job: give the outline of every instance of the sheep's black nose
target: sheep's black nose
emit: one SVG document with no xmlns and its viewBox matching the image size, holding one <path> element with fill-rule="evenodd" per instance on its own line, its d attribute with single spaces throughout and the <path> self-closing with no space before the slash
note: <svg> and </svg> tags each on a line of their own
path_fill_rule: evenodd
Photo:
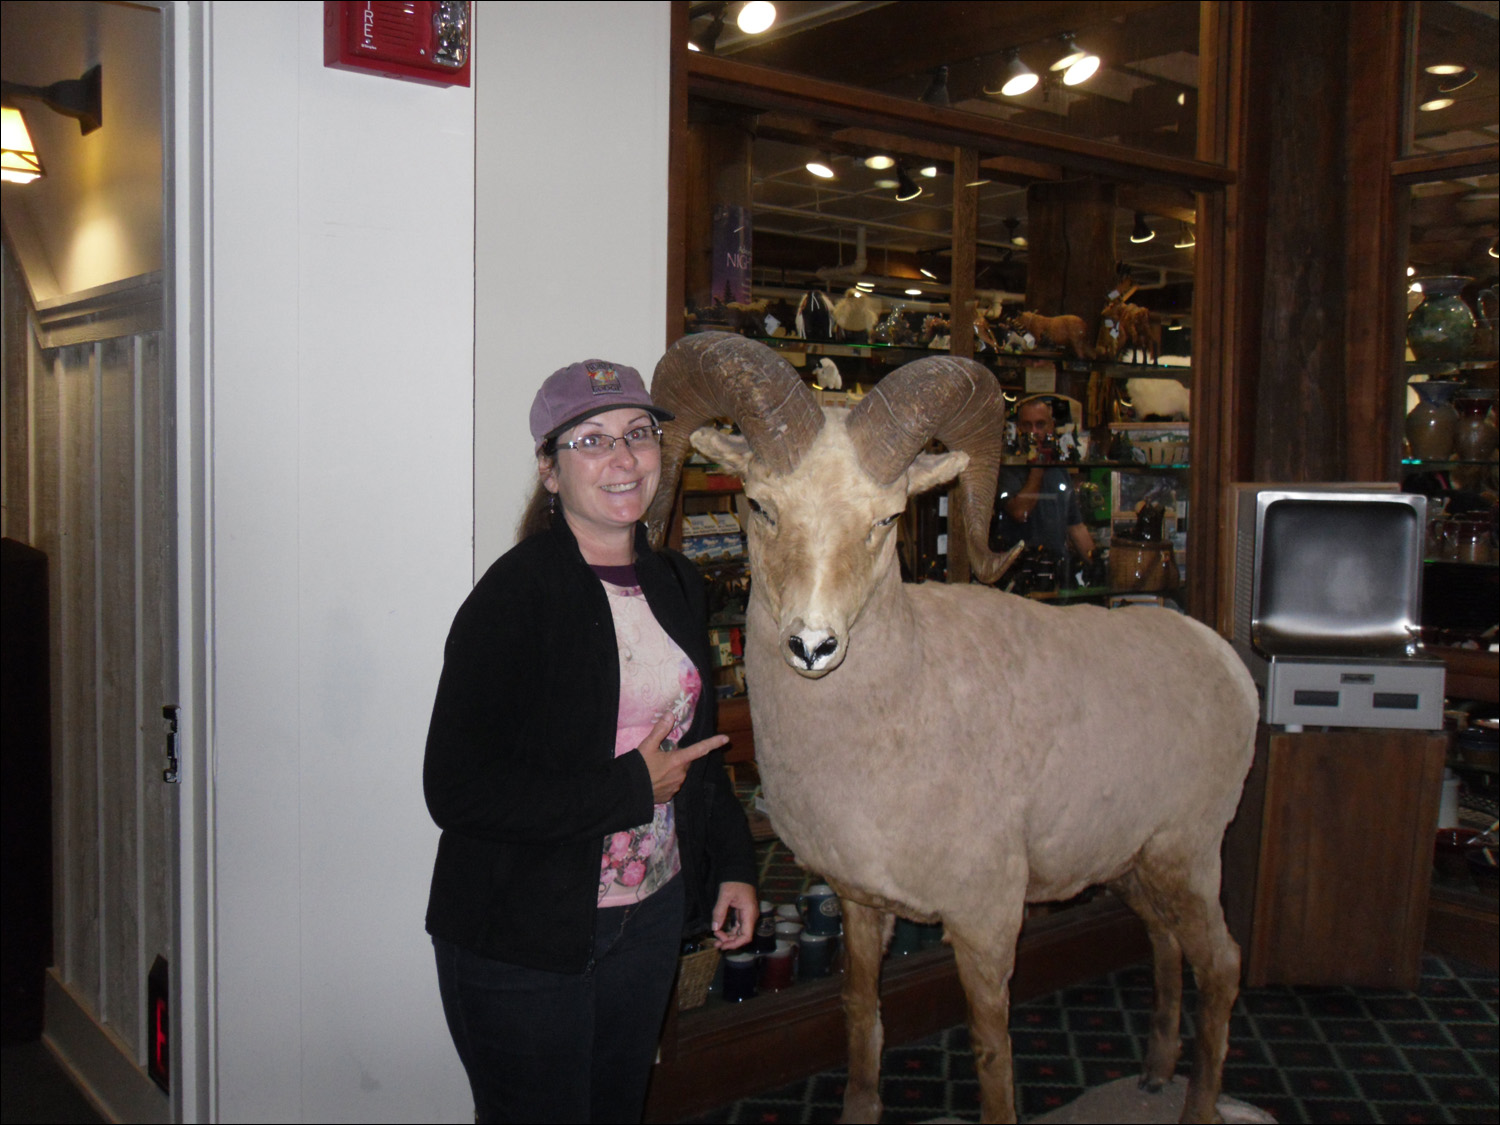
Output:
<svg viewBox="0 0 1500 1125">
<path fill-rule="evenodd" d="M 813 651 L 810 656 L 802 639 L 794 635 L 788 641 L 788 646 L 794 657 L 810 670 L 817 660 L 830 656 L 837 650 L 838 644 L 837 640 L 832 637 L 825 638 Z"/>
</svg>

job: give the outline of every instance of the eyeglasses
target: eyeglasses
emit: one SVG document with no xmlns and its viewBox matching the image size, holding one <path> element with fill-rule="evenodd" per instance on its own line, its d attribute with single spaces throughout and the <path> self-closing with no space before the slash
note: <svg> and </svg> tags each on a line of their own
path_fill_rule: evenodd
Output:
<svg viewBox="0 0 1500 1125">
<path fill-rule="evenodd" d="M 642 426 L 631 429 L 618 438 L 604 433 L 592 433 L 565 443 L 558 443 L 556 448 L 573 450 L 586 457 L 604 458 L 613 454 L 616 442 L 623 441 L 628 449 L 653 450 L 659 449 L 663 429 L 653 426 Z"/>
</svg>

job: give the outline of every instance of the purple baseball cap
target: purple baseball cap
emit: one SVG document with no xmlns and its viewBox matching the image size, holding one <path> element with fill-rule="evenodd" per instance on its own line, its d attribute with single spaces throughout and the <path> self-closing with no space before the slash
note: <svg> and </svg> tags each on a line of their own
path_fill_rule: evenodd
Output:
<svg viewBox="0 0 1500 1125">
<path fill-rule="evenodd" d="M 591 359 L 574 363 L 555 372 L 547 378 L 536 395 L 530 413 L 530 430 L 538 452 L 546 440 L 568 427 L 593 415 L 625 407 L 635 406 L 646 410 L 659 421 L 671 421 L 675 415 L 654 405 L 638 371 L 628 366 L 597 359 Z"/>
</svg>

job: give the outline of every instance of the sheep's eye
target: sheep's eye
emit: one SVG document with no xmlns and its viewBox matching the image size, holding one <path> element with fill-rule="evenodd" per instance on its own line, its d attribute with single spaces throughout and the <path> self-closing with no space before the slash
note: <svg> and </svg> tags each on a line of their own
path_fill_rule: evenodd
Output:
<svg viewBox="0 0 1500 1125">
<path fill-rule="evenodd" d="M 766 511 L 760 503 L 754 499 L 747 496 L 746 498 L 750 508 L 754 514 L 759 516 L 767 522 L 770 526 L 775 526 L 775 520 L 770 513 Z"/>
<path fill-rule="evenodd" d="M 895 522 L 901 516 L 902 512 L 898 512 L 877 521 L 875 527 L 884 527 L 889 526 Z"/>
</svg>

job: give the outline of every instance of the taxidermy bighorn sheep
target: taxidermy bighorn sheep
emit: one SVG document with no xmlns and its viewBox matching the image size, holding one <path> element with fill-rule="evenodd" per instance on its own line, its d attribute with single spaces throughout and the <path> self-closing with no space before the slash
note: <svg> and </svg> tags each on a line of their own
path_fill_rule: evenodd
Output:
<svg viewBox="0 0 1500 1125">
<path fill-rule="evenodd" d="M 1195 1064 L 1182 1121 L 1214 1121 L 1240 958 L 1219 909 L 1220 844 L 1252 757 L 1257 710 L 1254 686 L 1232 649 L 1205 626 L 1163 609 L 1054 608 L 978 585 L 901 584 L 893 528 L 910 495 L 958 478 L 950 535 L 965 533 L 975 573 L 992 582 L 1004 565 L 986 543 L 1002 443 L 1003 405 L 996 379 L 978 363 L 950 357 L 924 357 L 885 377 L 855 408 L 819 408 L 792 368 L 767 347 L 739 337 L 706 332 L 673 344 L 655 370 L 653 397 L 676 416 L 664 439 L 662 483 L 647 523 L 660 543 L 688 442 L 741 475 L 752 513 L 748 534 L 753 583 L 747 614 L 746 661 L 760 772 L 773 823 L 803 864 L 827 878 L 842 899 L 848 965 L 843 990 L 850 1054 L 843 1120 L 877 1121 L 881 1035 L 878 994 L 880 964 L 897 914 L 921 921 L 942 920 L 966 991 L 985 1121 L 1016 1120 L 1008 1023 L 1010 975 L 1025 902 L 1067 899 L 1091 884 L 1107 884 L 1143 917 L 1155 961 L 1155 1012 L 1143 1083 L 1155 1088 L 1172 1079 L 1180 1050 L 1181 958 L 1186 952 L 1202 994 Z M 717 417 L 736 421 L 740 436 L 701 425 Z M 923 452 L 934 436 L 949 452 Z"/>
</svg>

